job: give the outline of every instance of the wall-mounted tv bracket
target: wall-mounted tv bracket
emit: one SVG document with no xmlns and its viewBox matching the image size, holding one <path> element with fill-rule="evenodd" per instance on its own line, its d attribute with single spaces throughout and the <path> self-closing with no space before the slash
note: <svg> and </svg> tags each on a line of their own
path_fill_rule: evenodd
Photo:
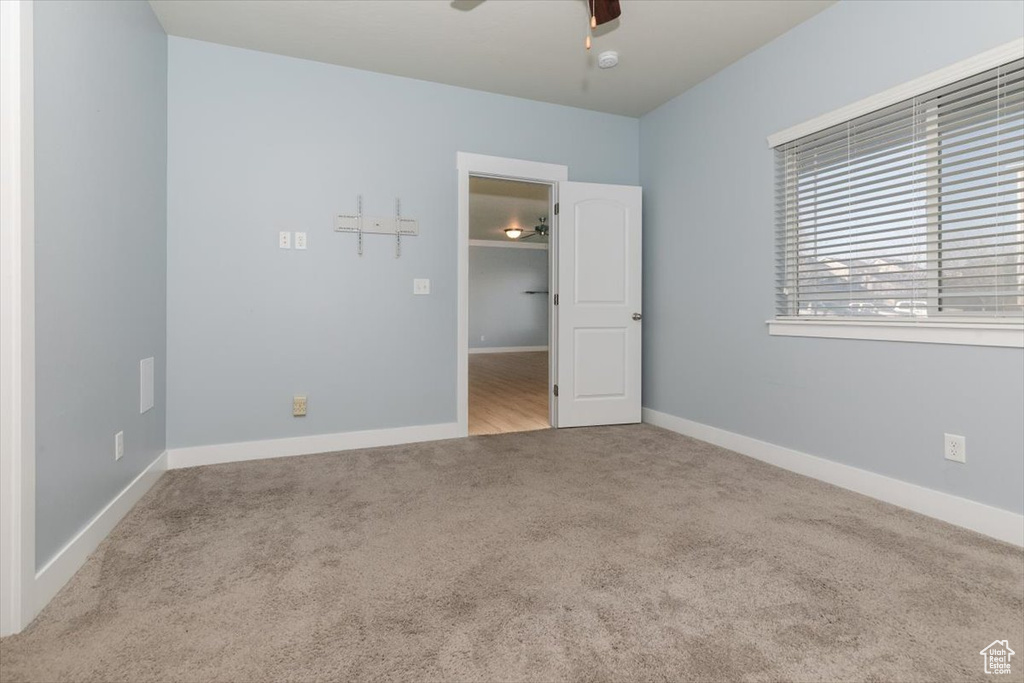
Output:
<svg viewBox="0 0 1024 683">
<path fill-rule="evenodd" d="M 362 218 L 362 196 L 357 194 L 357 216 L 358 248 L 358 254 L 361 258 L 363 254 L 363 241 Z"/>
<path fill-rule="evenodd" d="M 358 240 L 358 254 L 362 256 L 362 244 L 363 234 L 382 234 L 395 235 L 396 241 L 395 257 L 399 258 L 401 254 L 401 240 L 403 236 L 416 236 L 419 232 L 417 219 L 402 218 L 400 214 L 400 199 L 396 198 L 394 217 L 376 217 L 364 216 L 362 210 L 362 198 L 360 194 L 357 198 L 357 213 L 353 215 L 336 215 L 335 232 L 353 232 L 357 234 Z"/>
<path fill-rule="evenodd" d="M 396 229 L 395 236 L 396 234 L 395 255 L 396 259 L 400 258 L 401 252 L 401 236 L 402 234 L 400 229 Z M 401 226 L 401 215 L 400 198 L 395 198 L 395 222 L 396 226 Z"/>
</svg>

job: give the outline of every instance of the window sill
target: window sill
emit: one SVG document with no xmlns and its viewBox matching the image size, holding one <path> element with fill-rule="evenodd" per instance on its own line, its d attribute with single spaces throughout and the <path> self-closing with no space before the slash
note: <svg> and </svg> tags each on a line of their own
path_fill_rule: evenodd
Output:
<svg viewBox="0 0 1024 683">
<path fill-rule="evenodd" d="M 770 336 L 785 336 L 874 340 L 1020 348 L 1024 348 L 1024 324 L 1006 323 L 921 321 L 824 320 L 790 319 L 782 318 L 767 321 Z"/>
</svg>

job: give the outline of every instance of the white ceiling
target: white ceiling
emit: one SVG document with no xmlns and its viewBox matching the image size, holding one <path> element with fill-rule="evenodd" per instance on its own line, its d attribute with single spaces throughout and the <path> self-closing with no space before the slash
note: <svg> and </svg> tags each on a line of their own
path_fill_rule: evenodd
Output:
<svg viewBox="0 0 1024 683">
<path fill-rule="evenodd" d="M 587 0 L 275 0 L 149 0 L 167 34 L 527 98 L 631 116 L 643 115 L 830 5 L 834 0 L 621 0 L 622 17 L 596 30 L 592 51 L 583 49 L 588 22 Z M 596 66 L 597 56 L 603 49 L 620 52 L 620 66 L 604 71 Z"/>
<path fill-rule="evenodd" d="M 504 233 L 504 229 L 515 225 L 531 231 L 541 217 L 548 217 L 550 188 L 546 185 L 488 178 L 470 177 L 469 211 L 470 239 L 479 239 L 509 242 L 509 238 Z M 527 242 L 546 243 L 548 238 L 537 236 Z"/>
</svg>

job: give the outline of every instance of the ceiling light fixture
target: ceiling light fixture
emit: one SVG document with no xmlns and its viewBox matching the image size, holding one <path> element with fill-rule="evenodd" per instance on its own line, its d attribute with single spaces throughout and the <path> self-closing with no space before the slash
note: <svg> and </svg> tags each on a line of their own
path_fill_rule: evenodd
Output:
<svg viewBox="0 0 1024 683">
<path fill-rule="evenodd" d="M 518 239 L 522 235 L 523 231 L 520 227 L 511 227 L 504 230 L 507 237 L 511 239 Z"/>
</svg>

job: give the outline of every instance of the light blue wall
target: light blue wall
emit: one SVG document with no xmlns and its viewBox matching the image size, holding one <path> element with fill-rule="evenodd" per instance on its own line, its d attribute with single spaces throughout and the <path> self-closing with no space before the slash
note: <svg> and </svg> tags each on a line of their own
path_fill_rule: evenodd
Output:
<svg viewBox="0 0 1024 683">
<path fill-rule="evenodd" d="M 168 445 L 175 447 L 456 421 L 456 151 L 463 151 L 566 164 L 573 180 L 636 184 L 638 180 L 638 120 L 171 37 L 169 51 L 168 266 Z M 421 235 L 404 240 L 401 259 L 395 259 L 392 238 L 367 235 L 364 257 L 357 257 L 355 235 L 333 233 L 332 216 L 353 211 L 360 192 L 366 214 L 391 215 L 398 195 L 405 215 L 419 219 Z M 310 249 L 284 251 L 276 248 L 278 230 L 307 231 Z M 291 396 L 307 394 L 310 414 L 301 420 L 291 417 Z M 431 278 L 430 296 L 412 295 L 412 278 Z"/>
<path fill-rule="evenodd" d="M 166 239 L 166 191 L 167 39 L 147 2 L 37 1 L 34 9 L 36 357 L 36 486 L 36 565 L 42 565 L 165 449 Z M 152 356 L 156 366 L 156 407 L 139 415 L 139 360 Z M 114 433 L 125 432 L 125 456 L 114 461 Z"/>
<path fill-rule="evenodd" d="M 1021 513 L 1024 508 L 1024 351 L 1012 349 L 862 341 L 769 337 L 765 323 L 773 314 L 773 156 L 764 139 L 770 134 L 1012 40 L 1024 34 L 1024 2 L 840 2 L 641 119 L 641 180 L 644 187 L 644 263 L 645 269 L 644 406 Z M 943 460 L 943 431 L 967 437 L 968 465 Z"/>
<path fill-rule="evenodd" d="M 526 291 L 548 291 L 548 250 L 471 246 L 469 258 L 469 347 L 474 348 L 544 346 L 548 345 L 548 295 L 525 294 Z"/>
</svg>

